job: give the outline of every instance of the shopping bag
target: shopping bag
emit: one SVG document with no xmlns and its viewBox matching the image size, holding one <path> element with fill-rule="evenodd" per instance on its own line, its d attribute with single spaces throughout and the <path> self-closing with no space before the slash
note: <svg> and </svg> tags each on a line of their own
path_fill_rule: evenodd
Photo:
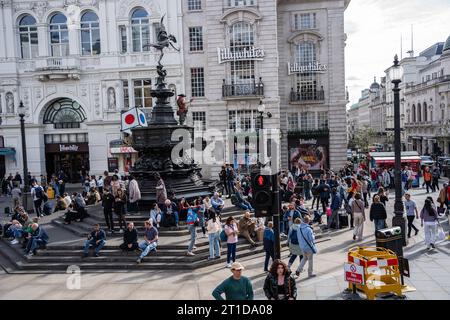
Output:
<svg viewBox="0 0 450 320">
<path fill-rule="evenodd" d="M 438 240 L 436 241 L 441 241 L 445 240 L 446 236 L 445 237 L 445 233 L 442 226 L 439 224 L 438 226 L 436 239 Z"/>
</svg>

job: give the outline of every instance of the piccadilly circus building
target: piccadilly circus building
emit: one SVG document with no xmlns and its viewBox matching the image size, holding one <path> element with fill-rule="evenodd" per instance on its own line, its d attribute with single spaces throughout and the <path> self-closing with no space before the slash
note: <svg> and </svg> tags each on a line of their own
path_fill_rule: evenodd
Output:
<svg viewBox="0 0 450 320">
<path fill-rule="evenodd" d="M 150 44 L 155 43 L 162 16 L 168 33 L 174 35 L 181 50 L 170 49 L 164 54 L 163 63 L 167 71 L 168 86 L 176 92 L 171 102 L 175 112 L 176 96 L 183 93 L 190 102 L 186 121 L 200 135 L 212 127 L 232 139 L 231 147 L 219 150 L 220 157 L 245 173 L 257 160 L 252 154 L 254 137 L 262 124 L 258 117 L 264 105 L 264 129 L 279 130 L 281 168 L 286 169 L 301 166 L 312 170 L 339 169 L 345 164 L 347 140 L 346 133 L 345 46 L 344 15 L 350 0 L 53 0 L 43 1 L 12 0 L 0 2 L 0 175 L 23 171 L 19 114 L 24 113 L 29 172 L 34 176 L 58 174 L 62 169 L 72 182 L 78 182 L 85 171 L 96 175 L 116 169 L 126 174 L 138 156 L 121 129 L 121 113 L 137 106 L 149 115 L 155 102 L 150 93 L 155 84 L 158 53 Z M 221 163 L 201 164 L 205 177 L 217 178 Z M 236 141 L 244 141 L 244 148 L 237 146 Z"/>
</svg>

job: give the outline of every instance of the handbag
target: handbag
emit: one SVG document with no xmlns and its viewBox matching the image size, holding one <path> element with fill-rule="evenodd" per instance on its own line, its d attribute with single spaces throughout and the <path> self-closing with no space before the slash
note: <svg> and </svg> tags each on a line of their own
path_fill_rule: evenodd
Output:
<svg viewBox="0 0 450 320">
<path fill-rule="evenodd" d="M 437 210 L 437 212 L 439 216 L 443 216 L 445 213 L 446 209 L 442 206 L 443 207 L 438 207 Z"/>
<path fill-rule="evenodd" d="M 437 228 L 438 228 L 436 238 L 437 241 L 441 241 L 445 240 L 446 237 L 443 228 L 439 222 Z"/>
</svg>

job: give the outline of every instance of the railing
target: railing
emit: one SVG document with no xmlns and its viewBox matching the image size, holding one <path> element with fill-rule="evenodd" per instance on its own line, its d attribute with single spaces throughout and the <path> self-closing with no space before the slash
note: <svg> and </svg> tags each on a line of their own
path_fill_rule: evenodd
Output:
<svg viewBox="0 0 450 320">
<path fill-rule="evenodd" d="M 264 96 L 264 85 L 261 78 L 260 78 L 258 83 L 255 82 L 246 84 L 235 84 L 227 85 L 225 79 L 223 79 L 222 94 L 223 98 L 246 97 L 255 97 Z"/>
<path fill-rule="evenodd" d="M 406 84 L 406 90 L 409 91 L 413 91 L 419 89 L 424 88 L 428 86 L 443 82 L 450 81 L 450 75 L 446 75 L 433 79 L 432 79 L 422 83 L 414 85 L 415 84 Z"/>
<path fill-rule="evenodd" d="M 50 70 L 60 70 L 75 69 L 79 69 L 79 59 L 74 57 L 46 57 L 48 58 L 38 59 L 36 61 L 36 69 L 39 70 L 43 71 Z"/>
<path fill-rule="evenodd" d="M 290 98 L 290 102 L 309 102 L 314 101 L 323 102 L 325 99 L 325 94 L 322 86 L 322 89 L 317 91 L 313 91 L 301 92 L 299 91 L 295 92 L 293 88 L 291 89 Z"/>
</svg>

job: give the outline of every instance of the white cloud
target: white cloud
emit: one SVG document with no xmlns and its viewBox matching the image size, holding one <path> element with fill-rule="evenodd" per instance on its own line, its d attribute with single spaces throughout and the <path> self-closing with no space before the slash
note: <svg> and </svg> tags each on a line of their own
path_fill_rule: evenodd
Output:
<svg viewBox="0 0 450 320">
<path fill-rule="evenodd" d="M 391 65 L 395 54 L 400 54 L 400 39 L 403 35 L 403 57 L 407 56 L 406 52 L 411 49 L 411 25 L 414 25 L 414 48 L 416 55 L 437 42 L 444 42 L 450 34 L 450 0 L 399 0 L 395 1 L 389 0 L 352 0 L 345 14 L 345 30 L 348 35 L 346 50 L 346 68 L 347 84 L 349 88 L 351 104 L 357 102 L 363 89 L 369 87 L 375 75 L 378 79 L 384 75 L 384 71 Z"/>
</svg>

